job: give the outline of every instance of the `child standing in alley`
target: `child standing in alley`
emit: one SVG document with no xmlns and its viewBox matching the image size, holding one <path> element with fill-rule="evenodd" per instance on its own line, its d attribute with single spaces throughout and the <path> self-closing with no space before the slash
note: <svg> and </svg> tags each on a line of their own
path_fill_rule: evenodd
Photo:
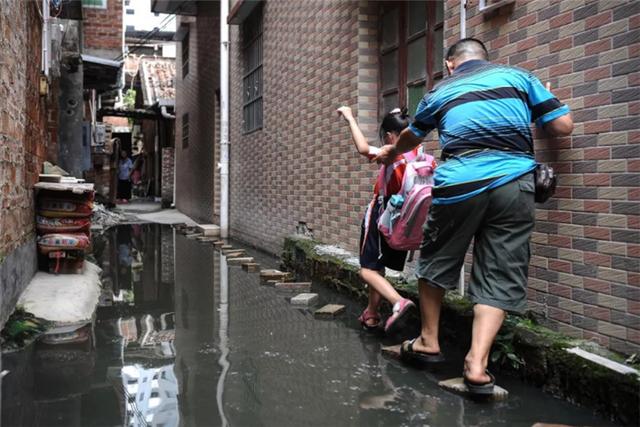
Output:
<svg viewBox="0 0 640 427">
<path fill-rule="evenodd" d="M 366 330 L 374 330 L 382 326 L 379 308 L 384 298 L 393 305 L 392 314 L 384 324 L 384 329 L 387 334 L 396 332 L 408 313 L 415 305 L 411 300 L 402 298 L 385 277 L 385 267 L 400 271 L 404 269 L 407 252 L 391 249 L 378 230 L 377 224 L 379 215 L 392 195 L 400 192 L 407 160 L 401 154 L 392 165 L 381 167 L 375 187 L 373 200 L 369 205 L 362 223 L 360 243 L 360 277 L 368 284 L 369 292 L 368 305 L 358 319 Z M 405 110 L 396 109 L 385 115 L 380 127 L 380 134 L 383 144 L 395 144 L 401 131 L 410 125 L 410 118 Z M 376 155 L 378 148 L 369 145 L 357 123 L 349 107 L 343 106 L 336 111 L 348 123 L 357 152 L 370 160 Z M 417 154 L 417 147 L 412 154 Z"/>
</svg>

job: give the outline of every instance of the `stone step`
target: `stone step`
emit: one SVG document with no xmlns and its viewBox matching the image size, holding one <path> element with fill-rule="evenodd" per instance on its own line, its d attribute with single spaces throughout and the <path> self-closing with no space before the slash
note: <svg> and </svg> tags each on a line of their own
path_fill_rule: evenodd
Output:
<svg viewBox="0 0 640 427">
<path fill-rule="evenodd" d="M 290 273 L 277 270 L 273 269 L 269 269 L 265 270 L 261 270 L 260 275 L 261 282 L 265 282 L 270 280 L 274 280 L 278 282 L 289 282 L 293 279 L 293 275 Z"/>
<path fill-rule="evenodd" d="M 202 236 L 202 234 L 200 233 L 193 233 L 189 234 L 186 234 L 186 237 L 189 239 L 195 239 Z"/>
<path fill-rule="evenodd" d="M 294 291 L 305 292 L 309 292 L 311 288 L 311 282 L 284 282 L 280 281 L 275 284 L 275 288 L 279 290 Z"/>
<path fill-rule="evenodd" d="M 211 237 L 201 236 L 195 239 L 201 242 L 211 242 L 215 241 L 215 238 Z"/>
<path fill-rule="evenodd" d="M 486 399 L 493 400 L 503 400 L 507 398 L 509 394 L 507 390 L 503 388 L 496 385 L 494 387 L 492 395 L 482 396 L 470 393 L 467 387 L 464 383 L 464 379 L 460 377 L 450 379 L 441 381 L 437 384 L 442 388 L 467 397 L 482 397 Z"/>
<path fill-rule="evenodd" d="M 258 272 L 260 269 L 260 264 L 254 263 L 243 263 L 242 265 L 242 269 L 245 271 L 252 273 L 254 272 Z"/>
<path fill-rule="evenodd" d="M 318 294 L 314 293 L 301 293 L 291 298 L 290 303 L 293 305 L 304 306 L 308 306 L 314 304 L 318 299 Z"/>
<path fill-rule="evenodd" d="M 385 346 L 381 347 L 381 351 L 383 355 L 389 356 L 396 359 L 400 359 L 401 355 L 400 351 L 401 345 L 402 344 L 397 344 L 399 345 Z"/>
<path fill-rule="evenodd" d="M 227 260 L 227 264 L 230 265 L 240 265 L 244 263 L 251 263 L 255 260 L 254 259 L 250 257 L 238 257 L 234 258 L 228 258 Z"/>
<path fill-rule="evenodd" d="M 235 257 L 239 256 L 246 255 L 246 252 L 244 250 L 240 249 L 237 249 L 233 250 L 224 250 L 223 249 L 222 254 L 229 258 L 231 257 Z"/>
<path fill-rule="evenodd" d="M 199 224 L 195 227 L 197 227 L 198 231 L 202 233 L 204 236 L 211 237 L 219 237 L 220 235 L 220 228 L 218 225 L 212 224 Z"/>
<path fill-rule="evenodd" d="M 332 318 L 340 314 L 345 311 L 345 306 L 337 304 L 327 304 L 313 313 L 316 318 Z"/>
<path fill-rule="evenodd" d="M 218 249 L 222 248 L 222 246 L 226 245 L 226 242 L 218 240 L 213 242 L 214 247 Z"/>
<path fill-rule="evenodd" d="M 219 249 L 224 250 L 228 250 L 233 249 L 233 246 L 231 245 L 225 244 L 219 247 L 221 248 Z"/>
</svg>

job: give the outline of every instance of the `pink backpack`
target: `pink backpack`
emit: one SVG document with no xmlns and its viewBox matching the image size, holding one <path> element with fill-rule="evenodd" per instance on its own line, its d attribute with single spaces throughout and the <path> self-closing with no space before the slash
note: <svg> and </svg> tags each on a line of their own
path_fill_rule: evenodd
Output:
<svg viewBox="0 0 640 427">
<path fill-rule="evenodd" d="M 389 203 L 381 215 L 378 222 L 378 228 L 390 247 L 397 250 L 419 250 L 423 235 L 422 227 L 426 221 L 432 198 L 431 193 L 433 182 L 433 171 L 436 164 L 434 157 L 420 152 L 414 159 L 408 159 L 400 193 L 397 193 L 405 199 L 400 209 Z"/>
</svg>

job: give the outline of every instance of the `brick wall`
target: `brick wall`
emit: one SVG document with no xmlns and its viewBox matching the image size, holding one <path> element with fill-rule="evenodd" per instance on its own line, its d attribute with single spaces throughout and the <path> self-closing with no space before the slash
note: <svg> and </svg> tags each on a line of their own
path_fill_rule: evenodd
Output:
<svg viewBox="0 0 640 427">
<path fill-rule="evenodd" d="M 173 175 L 174 171 L 174 147 L 166 147 L 162 149 L 162 159 L 161 196 L 163 205 L 168 206 L 173 202 L 174 179 Z"/>
<path fill-rule="evenodd" d="M 84 53 L 104 57 L 107 59 L 114 59 L 122 54 L 123 42 L 123 4 L 122 0 L 107 0 L 107 8 L 103 9 L 88 7 L 83 7 L 83 41 Z"/>
<path fill-rule="evenodd" d="M 217 95 L 216 91 L 219 86 L 219 4 L 215 2 L 203 2 L 198 5 L 198 19 L 180 17 L 177 25 L 189 25 L 189 71 L 185 78 L 182 74 L 182 44 L 177 41 L 177 54 L 175 142 L 176 168 L 176 207 L 199 222 L 210 223 L 214 222 L 214 175 L 217 171 L 214 144 L 216 140 Z M 189 132 L 188 147 L 183 147 L 183 116 L 186 112 L 189 117 Z"/>
<path fill-rule="evenodd" d="M 30 279 L 35 267 L 34 222 L 34 207 L 33 186 L 36 182 L 47 153 L 47 109 L 52 100 L 40 97 L 39 90 L 41 43 L 41 23 L 35 2 L 26 2 L 19 0 L 6 0 L 0 10 L 0 49 L 3 53 L 0 69 L 0 97 L 4 100 L 0 105 L 0 326 L 11 312 L 18 296 Z"/>
<path fill-rule="evenodd" d="M 541 315 L 548 325 L 571 336 L 594 340 L 624 353 L 640 351 L 640 235 L 639 229 L 640 138 L 638 113 L 640 109 L 639 10 L 637 2 L 564 0 L 556 2 L 521 1 L 497 14 L 485 16 L 478 11 L 477 1 L 470 2 L 467 14 L 467 35 L 480 38 L 487 43 L 493 61 L 528 68 L 544 82 L 549 81 L 556 96 L 572 108 L 576 130 L 571 137 L 552 140 L 539 138 L 536 142 L 536 155 L 539 160 L 550 162 L 561 175 L 556 196 L 537 210 L 537 223 L 533 237 L 529 289 L 530 308 Z M 446 38 L 450 44 L 459 37 L 458 6 L 450 3 Z"/>
<path fill-rule="evenodd" d="M 368 21 L 369 6 L 356 2 L 316 1 L 312 2 L 266 2 L 264 6 L 263 61 L 263 81 L 264 123 L 262 129 L 246 135 L 242 134 L 242 80 L 243 68 L 238 27 L 232 27 L 230 78 L 231 82 L 230 125 L 231 146 L 230 195 L 230 223 L 232 235 L 275 253 L 279 252 L 285 235 L 292 233 L 299 221 L 305 221 L 319 239 L 330 242 L 338 242 L 350 248 L 356 248 L 363 210 L 370 196 L 376 168 L 369 165 L 355 152 L 346 127 L 337 117 L 335 109 L 343 103 L 356 108 L 360 105 L 358 94 L 370 89 L 369 85 L 377 81 L 377 56 L 368 54 L 369 43 L 375 42 L 374 24 Z M 368 135 L 375 135 L 376 103 L 372 103 L 363 119 Z M 359 61 L 359 36 L 363 55 Z"/>
</svg>

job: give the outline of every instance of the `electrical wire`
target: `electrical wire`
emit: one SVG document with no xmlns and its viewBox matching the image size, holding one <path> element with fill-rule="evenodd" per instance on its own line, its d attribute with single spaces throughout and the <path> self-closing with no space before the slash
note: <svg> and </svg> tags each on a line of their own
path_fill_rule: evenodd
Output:
<svg viewBox="0 0 640 427">
<path fill-rule="evenodd" d="M 171 18 L 175 19 L 175 13 L 182 8 L 182 7 L 188 0 L 184 0 L 175 7 L 171 13 L 167 14 L 167 17 L 164 18 L 159 26 L 148 32 L 141 38 L 140 37 L 139 42 L 133 45 L 133 49 L 129 50 L 129 54 L 135 52 L 141 48 L 144 47 L 144 43 L 149 40 L 156 34 L 172 22 L 170 20 L 164 23 L 167 19 Z M 124 53 L 113 59 L 117 61 L 124 57 Z"/>
</svg>

